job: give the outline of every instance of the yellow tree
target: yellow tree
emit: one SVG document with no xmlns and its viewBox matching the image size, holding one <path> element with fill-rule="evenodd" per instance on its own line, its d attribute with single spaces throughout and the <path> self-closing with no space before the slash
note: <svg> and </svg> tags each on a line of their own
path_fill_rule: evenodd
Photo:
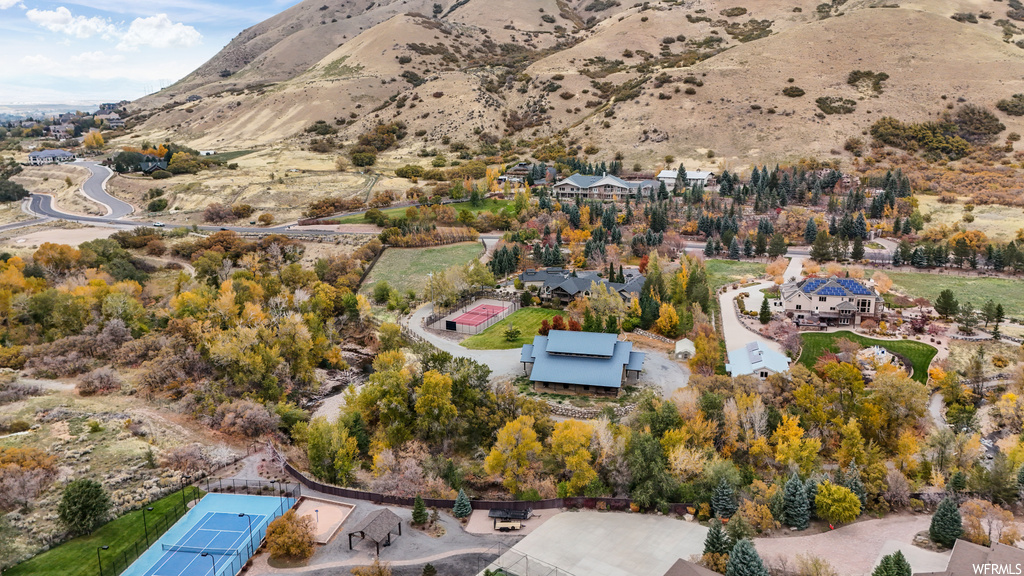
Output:
<svg viewBox="0 0 1024 576">
<path fill-rule="evenodd" d="M 534 427 L 535 419 L 531 416 L 521 416 L 506 424 L 497 434 L 497 440 L 485 460 L 485 469 L 487 473 L 502 476 L 505 488 L 514 494 L 518 494 L 522 482 L 530 471 L 531 466 L 537 459 L 542 447 Z"/>
<path fill-rule="evenodd" d="M 87 133 L 83 140 L 84 147 L 90 150 L 97 150 L 103 148 L 105 142 L 100 132 L 96 131 Z"/>
<path fill-rule="evenodd" d="M 659 312 L 659 316 L 656 322 L 656 327 L 658 332 L 663 335 L 670 338 L 674 338 L 678 333 L 679 317 L 674 307 L 670 303 L 666 302 L 660 306 Z"/>
<path fill-rule="evenodd" d="M 804 430 L 799 426 L 798 418 L 794 416 L 784 415 L 781 423 L 773 434 L 771 440 L 775 448 L 775 458 L 778 463 L 784 466 L 794 464 L 799 467 L 802 475 L 807 475 L 812 471 L 816 463 L 821 447 L 820 440 L 804 438 Z"/>
<path fill-rule="evenodd" d="M 583 493 L 584 489 L 597 478 L 597 474 L 592 465 L 593 457 L 590 448 L 594 434 L 594 429 L 592 425 L 576 420 L 569 420 L 558 423 L 554 426 L 550 442 L 552 454 L 565 469 L 568 476 L 564 489 L 565 496 L 576 496 Z"/>
<path fill-rule="evenodd" d="M 294 510 L 289 510 L 269 524 L 267 528 L 266 541 L 271 558 L 276 559 L 284 558 L 296 560 L 304 560 L 311 556 L 314 550 L 314 521 L 311 515 L 298 516 Z"/>
<path fill-rule="evenodd" d="M 423 374 L 423 384 L 416 389 L 415 411 L 418 417 L 417 424 L 426 439 L 445 437 L 458 415 L 458 411 L 452 400 L 452 379 L 448 375 L 432 370 Z"/>
</svg>

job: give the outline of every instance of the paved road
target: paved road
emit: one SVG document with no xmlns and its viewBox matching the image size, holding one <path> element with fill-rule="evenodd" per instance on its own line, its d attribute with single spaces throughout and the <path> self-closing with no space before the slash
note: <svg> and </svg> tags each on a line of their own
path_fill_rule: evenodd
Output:
<svg viewBox="0 0 1024 576">
<path fill-rule="evenodd" d="M 743 347 L 750 342 L 759 341 L 764 346 L 780 353 L 784 353 L 780 345 L 776 342 L 750 331 L 743 326 L 737 314 L 733 301 L 739 293 L 746 292 L 760 295 L 760 290 L 774 286 L 774 281 L 763 281 L 751 286 L 726 291 L 719 296 L 719 303 L 722 316 L 722 324 L 727 350 L 734 350 Z M 803 258 L 793 255 L 783 277 L 788 281 L 792 278 L 799 278 L 802 266 Z M 756 306 L 760 306 L 759 298 Z M 752 301 L 747 307 L 753 306 Z"/>
<path fill-rule="evenodd" d="M 132 205 L 112 196 L 107 193 L 105 184 L 114 174 L 112 170 L 96 162 L 86 161 L 78 161 L 74 165 L 83 167 L 89 170 L 91 175 L 83 185 L 82 189 L 86 196 L 107 208 L 107 218 L 116 220 L 132 214 L 135 210 Z"/>
<path fill-rule="evenodd" d="M 865 247 L 865 258 L 875 264 L 886 264 L 891 263 L 893 252 L 897 247 L 897 243 L 889 239 L 879 238 L 872 241 L 884 246 L 882 249 L 872 249 Z M 810 246 L 790 246 L 786 254 L 787 257 L 794 257 L 809 258 Z M 698 252 L 703 253 L 706 244 L 702 242 L 691 242 L 684 242 L 684 251 L 689 252 Z M 788 273 L 786 278 L 789 279 Z"/>
</svg>

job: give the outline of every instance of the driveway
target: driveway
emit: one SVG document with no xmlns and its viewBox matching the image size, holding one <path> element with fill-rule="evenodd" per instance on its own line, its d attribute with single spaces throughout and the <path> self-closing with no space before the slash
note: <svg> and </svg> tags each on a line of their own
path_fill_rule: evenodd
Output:
<svg viewBox="0 0 1024 576">
<path fill-rule="evenodd" d="M 91 175 L 83 185 L 83 191 L 87 197 L 107 208 L 106 218 L 116 220 L 131 214 L 135 210 L 133 206 L 112 196 L 107 193 L 105 184 L 113 175 L 113 171 L 99 163 L 87 161 L 79 161 L 74 164 L 82 166 L 90 171 Z"/>
<path fill-rule="evenodd" d="M 423 328 L 422 320 L 432 312 L 433 304 L 427 303 L 418 308 L 407 321 L 407 326 L 416 334 L 420 336 L 441 350 L 448 352 L 454 356 L 466 357 L 491 367 L 492 377 L 503 376 L 516 376 L 524 374 L 521 359 L 521 349 L 501 350 L 472 350 L 464 348 L 456 342 L 439 336 Z"/>
<path fill-rule="evenodd" d="M 932 552 L 913 546 L 912 541 L 916 534 L 929 528 L 931 517 L 924 515 L 916 516 L 896 515 L 882 519 L 859 522 L 831 531 L 812 535 L 754 539 L 754 545 L 763 559 L 768 560 L 780 557 L 786 557 L 790 566 L 794 565 L 796 554 L 809 554 L 828 560 L 841 576 L 860 576 L 870 574 L 882 556 L 902 549 L 914 573 L 943 571 L 948 563 L 950 552 Z"/>
<path fill-rule="evenodd" d="M 780 353 L 784 353 L 779 344 L 747 329 L 743 326 L 737 314 L 733 301 L 740 293 L 745 292 L 750 294 L 746 304 L 748 309 L 754 309 L 759 308 L 762 296 L 760 290 L 774 286 L 774 281 L 763 281 L 751 286 L 729 290 L 721 294 L 719 298 L 723 329 L 727 350 L 733 350 L 741 348 L 753 341 L 761 342 L 762 346 L 766 347 Z M 783 277 L 787 282 L 792 279 L 800 277 L 803 259 L 793 255 Z"/>
</svg>

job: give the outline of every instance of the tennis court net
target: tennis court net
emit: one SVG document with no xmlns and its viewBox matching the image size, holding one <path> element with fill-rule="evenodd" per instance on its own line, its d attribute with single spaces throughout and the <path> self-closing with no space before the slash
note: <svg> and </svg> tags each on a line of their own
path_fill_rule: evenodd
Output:
<svg viewBox="0 0 1024 576">
<path fill-rule="evenodd" d="M 177 545 L 162 544 L 163 551 L 180 552 L 200 554 L 205 552 L 206 553 L 214 555 L 236 555 L 240 554 L 240 551 L 236 549 L 223 549 Z"/>
</svg>

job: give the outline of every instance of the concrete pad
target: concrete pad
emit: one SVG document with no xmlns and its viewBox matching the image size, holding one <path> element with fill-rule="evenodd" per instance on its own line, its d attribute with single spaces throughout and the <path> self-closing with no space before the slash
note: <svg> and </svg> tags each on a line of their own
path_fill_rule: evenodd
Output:
<svg viewBox="0 0 1024 576">
<path fill-rule="evenodd" d="M 315 540 L 317 544 L 326 544 L 337 534 L 344 522 L 356 506 L 350 504 L 322 499 L 302 496 L 297 504 L 296 513 L 297 517 L 308 516 L 314 520 Z"/>
<path fill-rule="evenodd" d="M 519 566 L 538 561 L 575 575 L 617 576 L 646 576 L 665 573 L 679 558 L 688 558 L 702 553 L 708 529 L 698 524 L 664 516 L 612 512 L 578 511 L 558 514 L 543 524 L 495 562 L 499 566 L 515 563 Z"/>
<path fill-rule="evenodd" d="M 489 518 L 489 510 L 474 510 L 471 514 L 467 523 L 464 528 L 467 533 L 489 535 L 507 534 L 519 536 L 525 536 L 535 531 L 543 524 L 551 518 L 565 510 L 563 509 L 547 509 L 543 510 L 535 510 L 529 519 L 522 521 L 522 526 L 520 530 L 508 533 L 502 533 L 494 529 L 493 519 Z"/>
</svg>

